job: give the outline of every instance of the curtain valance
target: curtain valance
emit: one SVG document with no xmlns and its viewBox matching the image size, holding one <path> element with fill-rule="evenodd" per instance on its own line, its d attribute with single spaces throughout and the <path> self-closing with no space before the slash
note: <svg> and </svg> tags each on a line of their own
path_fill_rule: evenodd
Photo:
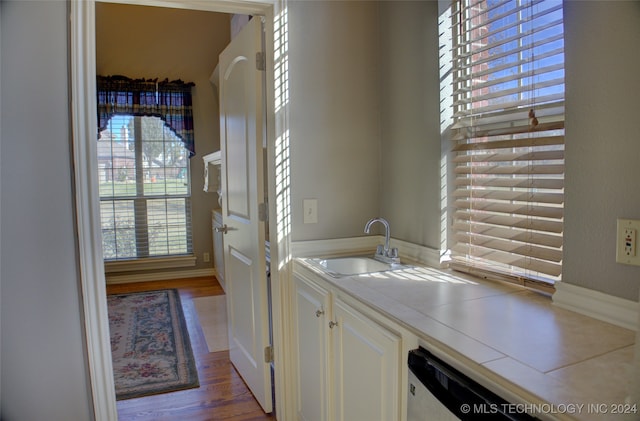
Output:
<svg viewBox="0 0 640 421">
<path fill-rule="evenodd" d="M 184 82 L 180 80 L 173 81 L 152 79 L 132 79 L 122 76 L 97 76 L 98 120 L 98 134 L 107 127 L 109 119 L 117 114 L 128 114 L 136 116 L 155 116 L 161 118 L 164 122 L 182 141 L 189 152 L 189 158 L 195 154 L 195 146 L 193 128 L 193 117 L 191 89 L 195 84 L 191 82 Z"/>
</svg>

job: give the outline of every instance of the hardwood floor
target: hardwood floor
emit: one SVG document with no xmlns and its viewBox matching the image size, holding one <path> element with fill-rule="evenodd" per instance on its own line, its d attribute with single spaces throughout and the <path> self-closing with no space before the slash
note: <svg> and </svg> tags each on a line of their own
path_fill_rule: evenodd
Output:
<svg viewBox="0 0 640 421">
<path fill-rule="evenodd" d="M 107 285 L 107 294 L 115 294 L 151 290 L 175 288 L 179 290 L 183 309 L 188 328 L 199 377 L 200 387 L 193 389 L 134 399 L 117 401 L 119 421 L 186 421 L 231 420 L 245 421 L 254 420 L 276 420 L 271 414 L 265 414 L 229 360 L 228 351 L 209 353 L 198 320 L 192 298 L 205 296 L 222 295 L 224 292 L 215 277 L 198 278 L 164 281 L 145 282 L 128 284 Z"/>
</svg>

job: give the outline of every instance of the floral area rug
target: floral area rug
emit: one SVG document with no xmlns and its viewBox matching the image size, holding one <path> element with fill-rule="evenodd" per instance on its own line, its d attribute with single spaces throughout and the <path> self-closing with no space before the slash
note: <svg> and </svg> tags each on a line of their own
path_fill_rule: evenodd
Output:
<svg viewBox="0 0 640 421">
<path fill-rule="evenodd" d="M 197 372 L 179 296 L 177 289 L 113 295 L 107 297 L 113 367 L 117 401 L 190 388 L 199 387 Z"/>
</svg>

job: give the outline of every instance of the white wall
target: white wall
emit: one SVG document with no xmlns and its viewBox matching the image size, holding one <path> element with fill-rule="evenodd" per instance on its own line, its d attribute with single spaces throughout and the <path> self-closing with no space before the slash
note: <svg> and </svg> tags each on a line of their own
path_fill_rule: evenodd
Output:
<svg viewBox="0 0 640 421">
<path fill-rule="evenodd" d="M 379 97 L 380 93 L 377 38 L 377 8 L 372 2 L 312 1 L 290 1 L 288 5 L 289 33 L 291 176 L 292 240 L 344 238 L 363 235 L 365 222 L 380 213 L 380 146 Z M 318 224 L 303 224 L 302 203 L 305 198 L 318 198 Z"/>
<path fill-rule="evenodd" d="M 439 92 L 438 33 L 437 28 L 438 6 L 436 1 L 384 1 L 379 3 L 380 11 L 380 38 L 379 65 L 383 71 L 380 85 L 381 101 L 381 131 L 382 143 L 380 213 L 390 221 L 392 237 L 416 244 L 441 249 L 441 209 L 440 202 L 441 142 L 439 126 Z"/>
<path fill-rule="evenodd" d="M 87 377 L 74 226 L 74 203 L 71 186 L 72 182 L 69 121 L 67 3 L 60 1 L 3 1 L 1 20 L 1 94 L 2 98 L 0 171 L 1 247 L 0 275 L 2 280 L 1 311 L 1 419 L 7 421 L 30 420 L 91 420 L 90 389 Z"/>
<path fill-rule="evenodd" d="M 363 1 L 355 2 L 297 1 L 289 1 L 291 119 L 292 240 L 297 241 L 362 236 L 364 225 L 370 217 L 381 216 L 390 220 L 392 237 L 439 250 L 441 240 L 440 177 L 440 158 L 437 8 L 437 2 L 396 1 L 392 2 Z M 306 198 L 318 198 L 318 224 L 303 224 L 302 200 Z"/>
<path fill-rule="evenodd" d="M 640 89 L 640 1 L 567 1 L 565 5 L 566 107 L 565 241 L 562 281 L 630 300 L 638 300 L 640 284 L 640 268 L 615 263 L 616 217 L 640 219 L 640 149 L 638 96 Z"/>
</svg>

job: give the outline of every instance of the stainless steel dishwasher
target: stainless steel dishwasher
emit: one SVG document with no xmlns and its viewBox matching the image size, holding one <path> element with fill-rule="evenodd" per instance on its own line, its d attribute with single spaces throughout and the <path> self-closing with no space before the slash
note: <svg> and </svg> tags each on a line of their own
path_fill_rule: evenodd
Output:
<svg viewBox="0 0 640 421">
<path fill-rule="evenodd" d="M 513 410 L 514 406 L 484 387 L 436 357 L 425 348 L 421 347 L 409 352 L 408 362 L 409 368 L 409 381 L 408 412 L 407 421 L 423 421 L 427 420 L 442 421 L 467 420 L 534 420 L 538 419 L 524 413 L 519 413 Z"/>
</svg>

